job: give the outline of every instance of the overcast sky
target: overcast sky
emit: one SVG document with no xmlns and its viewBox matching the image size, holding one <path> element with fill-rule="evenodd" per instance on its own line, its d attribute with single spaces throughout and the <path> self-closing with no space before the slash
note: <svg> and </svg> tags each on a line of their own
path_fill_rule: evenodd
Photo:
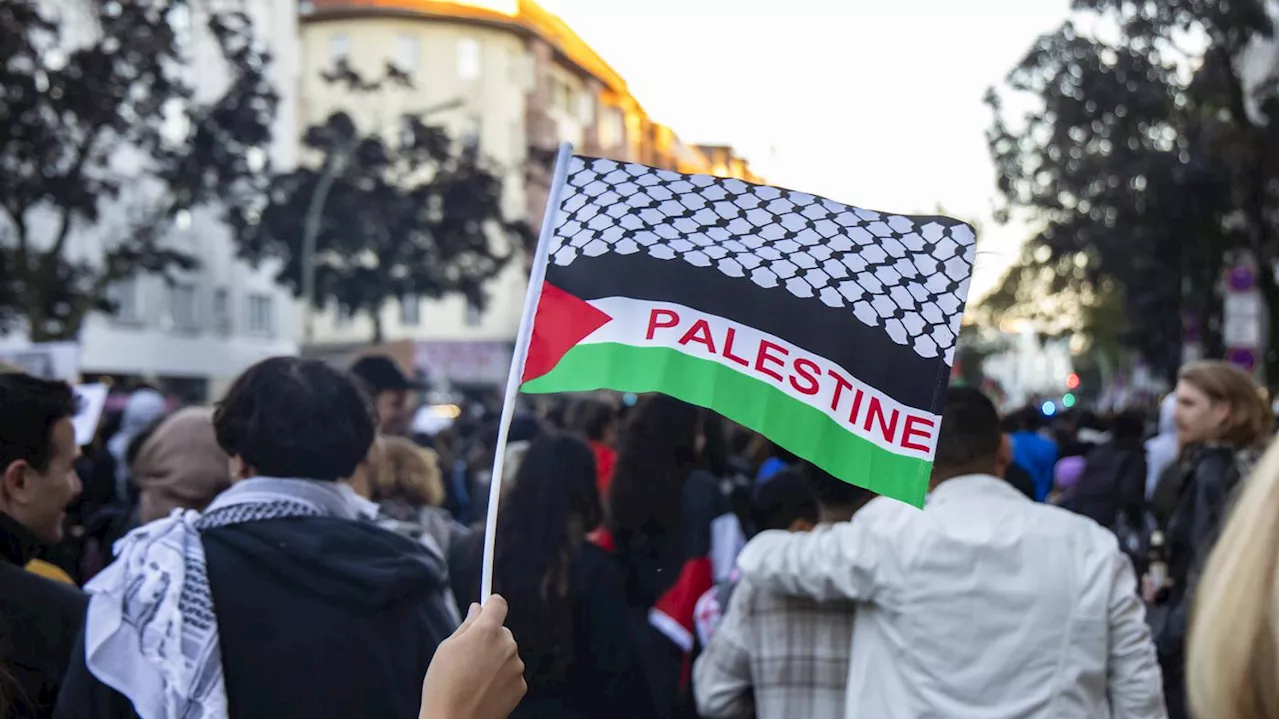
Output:
<svg viewBox="0 0 1280 719">
<path fill-rule="evenodd" d="M 540 0 L 592 45 L 627 81 L 632 91 L 654 120 L 670 126 L 687 141 L 732 143 L 771 183 L 815 193 L 858 206 L 894 212 L 930 212 L 939 204 L 956 217 L 981 223 L 983 234 L 972 300 L 991 287 L 1027 232 L 1025 227 L 997 227 L 989 220 L 995 181 L 983 134 L 990 120 L 981 95 L 1019 61 L 1038 35 L 1056 28 L 1067 16 L 1068 0 L 787 0 L 778 3 L 761 0 Z"/>
</svg>

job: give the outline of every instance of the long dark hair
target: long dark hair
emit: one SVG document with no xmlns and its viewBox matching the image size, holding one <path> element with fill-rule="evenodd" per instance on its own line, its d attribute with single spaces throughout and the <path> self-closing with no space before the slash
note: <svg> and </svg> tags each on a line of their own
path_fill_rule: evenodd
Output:
<svg viewBox="0 0 1280 719">
<path fill-rule="evenodd" d="M 573 661 L 571 563 L 586 534 L 601 522 L 602 512 L 597 484 L 594 454 L 582 440 L 563 434 L 552 434 L 536 439 L 523 456 L 513 488 L 502 504 L 498 520 L 495 569 L 495 588 L 510 602 L 507 624 L 518 641 L 527 676 L 543 681 L 562 680 Z"/>
<path fill-rule="evenodd" d="M 689 474 L 698 465 L 699 455 L 696 443 L 703 426 L 702 411 L 697 407 L 664 395 L 650 395 L 637 407 L 624 433 L 609 492 L 610 528 L 621 540 L 632 534 L 660 538 L 673 529 L 679 520 L 682 506 L 681 497 L 684 484 Z"/>
</svg>

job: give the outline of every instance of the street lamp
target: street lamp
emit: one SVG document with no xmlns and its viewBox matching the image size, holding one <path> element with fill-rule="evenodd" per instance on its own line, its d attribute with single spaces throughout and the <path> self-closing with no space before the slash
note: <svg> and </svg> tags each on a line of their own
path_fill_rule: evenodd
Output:
<svg viewBox="0 0 1280 719">
<path fill-rule="evenodd" d="M 314 337 L 315 264 L 316 247 L 325 204 L 337 176 L 346 169 L 347 164 L 359 141 L 354 137 L 350 142 L 343 144 L 327 157 L 321 174 L 309 202 L 304 222 L 304 232 L 301 261 L 303 309 L 303 329 L 304 345 L 312 344 Z M 464 97 L 455 99 L 429 107 L 417 113 L 405 113 L 420 117 L 457 108 L 466 104 Z"/>
</svg>

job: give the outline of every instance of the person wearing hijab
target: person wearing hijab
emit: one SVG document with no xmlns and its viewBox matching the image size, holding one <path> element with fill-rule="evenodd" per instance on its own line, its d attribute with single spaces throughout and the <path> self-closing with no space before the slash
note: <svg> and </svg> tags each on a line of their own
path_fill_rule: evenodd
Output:
<svg viewBox="0 0 1280 719">
<path fill-rule="evenodd" d="M 176 508 L 202 510 L 219 494 L 231 486 L 230 458 L 218 445 L 214 430 L 212 409 L 192 407 L 181 410 L 162 421 L 142 444 L 133 463 L 132 475 L 140 490 L 139 520 L 144 523 L 167 516 Z"/>
</svg>

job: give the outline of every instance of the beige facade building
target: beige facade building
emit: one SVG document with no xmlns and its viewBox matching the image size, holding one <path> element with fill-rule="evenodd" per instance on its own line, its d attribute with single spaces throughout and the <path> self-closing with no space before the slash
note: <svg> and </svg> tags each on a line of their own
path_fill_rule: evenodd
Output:
<svg viewBox="0 0 1280 719">
<path fill-rule="evenodd" d="M 475 138 L 482 152 L 508 169 L 505 203 L 508 214 L 539 224 L 545 207 L 549 177 L 526 171 L 530 148 L 552 151 L 559 142 L 570 141 L 579 153 L 639 162 L 686 172 L 703 172 L 760 181 L 728 146 L 700 147 L 682 142 L 671 128 L 652 122 L 619 74 L 561 21 L 531 0 L 482 0 L 447 2 L 420 0 L 302 0 L 299 27 L 301 39 L 299 105 L 300 130 L 340 109 L 352 115 L 363 130 L 392 130 L 402 113 L 431 110 L 431 122 L 446 127 L 457 138 Z M 501 382 L 519 321 L 527 273 L 526 262 L 514 262 L 491 284 L 489 307 L 481 313 L 457 297 L 434 302 L 408 297 L 383 309 L 381 320 L 387 341 L 410 340 L 418 346 L 412 361 L 430 374 L 457 375 L 463 367 L 487 368 L 453 380 L 468 383 Z M 377 99 L 356 98 L 322 80 L 321 75 L 342 59 L 364 76 L 380 76 L 389 63 L 412 74 L 414 88 L 385 93 Z M 343 317 L 332 311 L 318 314 L 314 329 L 317 346 L 356 347 L 373 337 L 373 323 L 366 317 Z M 450 357 L 447 368 L 436 358 Z"/>
</svg>

